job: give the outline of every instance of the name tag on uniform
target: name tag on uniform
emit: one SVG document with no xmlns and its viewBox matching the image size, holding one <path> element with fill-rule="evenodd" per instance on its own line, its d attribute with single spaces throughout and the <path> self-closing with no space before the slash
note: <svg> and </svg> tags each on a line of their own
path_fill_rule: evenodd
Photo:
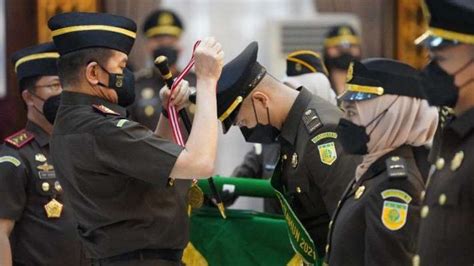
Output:
<svg viewBox="0 0 474 266">
<path fill-rule="evenodd" d="M 56 178 L 55 173 L 54 171 L 38 171 L 39 177 L 39 178 L 43 180 L 54 179 Z"/>
</svg>

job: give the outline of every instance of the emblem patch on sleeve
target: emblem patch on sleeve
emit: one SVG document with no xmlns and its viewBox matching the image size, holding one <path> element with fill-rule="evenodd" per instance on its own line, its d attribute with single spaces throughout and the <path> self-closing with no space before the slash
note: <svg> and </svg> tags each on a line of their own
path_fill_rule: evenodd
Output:
<svg viewBox="0 0 474 266">
<path fill-rule="evenodd" d="M 317 146 L 318 148 L 321 162 L 327 165 L 332 165 L 337 159 L 337 154 L 335 144 L 334 142 L 330 142 L 328 143 L 322 144 Z"/>
<path fill-rule="evenodd" d="M 405 192 L 401 190 L 393 189 L 387 189 L 389 190 L 384 190 L 381 194 L 384 201 L 382 213 L 381 218 L 383 225 L 391 231 L 395 231 L 401 229 L 406 223 L 408 212 L 408 205 L 411 201 L 412 197 Z M 395 198 L 399 199 L 404 202 L 400 202 L 389 200 L 384 200 L 390 198 Z"/>
</svg>

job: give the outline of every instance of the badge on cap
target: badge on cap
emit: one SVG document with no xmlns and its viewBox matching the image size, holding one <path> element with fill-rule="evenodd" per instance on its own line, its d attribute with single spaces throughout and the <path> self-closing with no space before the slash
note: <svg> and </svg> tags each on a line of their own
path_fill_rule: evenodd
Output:
<svg viewBox="0 0 474 266">
<path fill-rule="evenodd" d="M 335 144 L 334 142 L 331 142 L 319 145 L 318 144 L 318 148 L 321 162 L 327 165 L 332 165 L 337 159 L 337 154 Z"/>
<path fill-rule="evenodd" d="M 392 231 L 400 230 L 406 223 L 407 216 L 408 212 L 408 205 L 411 201 L 412 197 L 405 192 L 401 190 L 395 189 L 388 189 L 381 192 L 382 197 L 385 201 L 384 201 L 381 219 L 385 227 Z M 404 202 L 399 202 L 390 200 L 385 200 L 388 198 L 395 198 L 400 200 Z"/>
</svg>

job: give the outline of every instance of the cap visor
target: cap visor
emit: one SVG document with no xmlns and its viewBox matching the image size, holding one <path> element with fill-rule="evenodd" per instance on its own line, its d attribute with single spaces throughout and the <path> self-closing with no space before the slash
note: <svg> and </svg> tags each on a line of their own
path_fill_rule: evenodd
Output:
<svg viewBox="0 0 474 266">
<path fill-rule="evenodd" d="M 351 91 L 347 90 L 344 93 L 337 97 L 339 101 L 362 101 L 372 99 L 378 97 L 379 95 L 368 93 Z"/>
<path fill-rule="evenodd" d="M 418 46 L 423 46 L 429 49 L 441 48 L 442 47 L 448 46 L 455 45 L 459 43 L 458 41 L 448 40 L 438 36 L 430 34 L 426 32 L 423 34 L 415 40 L 415 44 Z"/>
</svg>

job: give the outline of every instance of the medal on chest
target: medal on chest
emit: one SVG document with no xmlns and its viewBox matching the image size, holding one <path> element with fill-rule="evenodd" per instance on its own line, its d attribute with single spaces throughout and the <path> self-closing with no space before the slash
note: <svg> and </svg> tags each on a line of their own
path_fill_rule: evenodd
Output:
<svg viewBox="0 0 474 266">
<path fill-rule="evenodd" d="M 201 188 L 197 185 L 197 181 L 193 181 L 193 182 L 192 186 L 188 189 L 186 197 L 187 198 L 188 206 L 188 213 L 190 216 L 192 209 L 196 209 L 200 208 L 203 204 L 204 198 L 204 194 Z"/>
<path fill-rule="evenodd" d="M 60 218 L 63 208 L 63 204 L 60 203 L 60 202 L 53 198 L 45 205 L 44 206 L 46 213 L 48 218 Z"/>
</svg>

